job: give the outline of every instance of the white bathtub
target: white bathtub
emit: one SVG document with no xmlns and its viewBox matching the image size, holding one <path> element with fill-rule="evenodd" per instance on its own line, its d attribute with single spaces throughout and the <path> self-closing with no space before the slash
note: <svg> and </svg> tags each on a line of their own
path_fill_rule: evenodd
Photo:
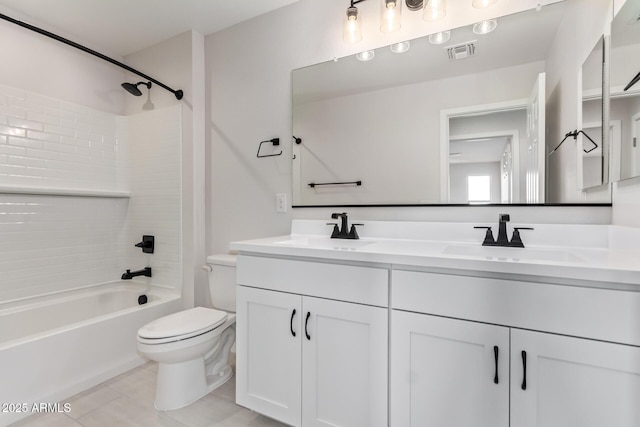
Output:
<svg viewBox="0 0 640 427">
<path fill-rule="evenodd" d="M 180 294 L 174 290 L 130 281 L 121 281 L 51 295 L 0 304 L 0 406 L 0 425 L 4 426 L 28 415 L 33 404 L 56 403 L 145 362 L 138 354 L 136 348 L 137 330 L 149 321 L 181 309 Z M 138 296 L 145 294 L 149 302 L 138 305 Z M 28 408 L 27 413 L 21 412 L 22 408 Z"/>
</svg>

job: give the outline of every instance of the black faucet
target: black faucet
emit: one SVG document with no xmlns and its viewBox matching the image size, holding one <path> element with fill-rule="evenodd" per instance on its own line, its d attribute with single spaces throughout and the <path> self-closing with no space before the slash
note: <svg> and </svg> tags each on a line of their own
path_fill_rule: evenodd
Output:
<svg viewBox="0 0 640 427">
<path fill-rule="evenodd" d="M 341 224 L 339 228 L 337 223 L 329 223 L 326 225 L 334 225 L 333 230 L 331 238 L 350 239 L 359 239 L 359 236 L 357 232 L 355 227 L 365 225 L 363 224 L 352 224 L 350 230 L 349 230 L 347 213 L 332 213 L 331 216 L 332 219 L 341 219 Z"/>
<path fill-rule="evenodd" d="M 506 223 L 510 221 L 510 217 L 509 214 L 499 214 L 499 224 L 498 237 L 494 240 L 491 227 L 479 226 L 473 227 L 477 229 L 487 229 L 482 246 L 491 246 L 514 247 L 523 248 L 525 247 L 520 236 L 519 230 L 534 230 L 530 227 L 514 227 L 513 235 L 510 242 L 507 236 L 507 232 Z"/>
<path fill-rule="evenodd" d="M 145 267 L 144 269 L 132 272 L 131 270 L 127 269 L 125 273 L 122 274 L 121 279 L 124 280 L 129 280 L 135 277 L 139 276 L 152 277 L 152 269 L 149 267 Z"/>
<path fill-rule="evenodd" d="M 499 214 L 499 225 L 498 236 L 496 240 L 496 246 L 508 246 L 509 240 L 507 234 L 506 223 L 510 221 L 510 214 Z"/>
</svg>

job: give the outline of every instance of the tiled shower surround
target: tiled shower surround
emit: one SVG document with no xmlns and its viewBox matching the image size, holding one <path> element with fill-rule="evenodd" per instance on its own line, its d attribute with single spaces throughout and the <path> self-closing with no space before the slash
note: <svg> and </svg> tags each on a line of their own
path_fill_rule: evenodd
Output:
<svg viewBox="0 0 640 427">
<path fill-rule="evenodd" d="M 0 301 L 116 280 L 126 268 L 137 269 L 147 266 L 154 268 L 154 282 L 180 288 L 180 203 L 181 199 L 180 112 L 179 106 L 123 117 L 18 89 L 0 85 Z M 156 235 L 157 248 L 155 255 L 144 255 L 132 245 L 141 240 L 142 233 Z M 79 191 L 85 196 L 55 195 Z"/>
</svg>

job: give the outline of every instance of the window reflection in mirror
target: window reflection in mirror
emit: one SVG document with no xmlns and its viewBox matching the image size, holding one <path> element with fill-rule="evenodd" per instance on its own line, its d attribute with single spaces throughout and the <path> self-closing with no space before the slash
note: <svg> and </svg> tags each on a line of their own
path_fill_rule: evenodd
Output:
<svg viewBox="0 0 640 427">
<path fill-rule="evenodd" d="M 640 2 L 628 0 L 614 18 L 611 31 L 610 70 L 610 115 L 612 130 L 613 169 L 612 176 L 614 180 L 622 180 L 640 176 L 640 81 L 633 84 L 624 91 L 625 87 L 631 84 L 640 71 Z"/>
</svg>

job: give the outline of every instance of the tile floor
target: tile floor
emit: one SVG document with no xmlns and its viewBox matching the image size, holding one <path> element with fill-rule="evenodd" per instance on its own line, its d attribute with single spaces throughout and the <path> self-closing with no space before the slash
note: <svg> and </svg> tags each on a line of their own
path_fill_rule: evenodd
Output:
<svg viewBox="0 0 640 427">
<path fill-rule="evenodd" d="M 201 399 L 185 408 L 164 412 L 155 410 L 154 403 L 157 364 L 152 361 L 61 402 L 71 404 L 70 413 L 54 413 L 33 415 L 10 426 L 15 427 L 120 427 L 131 426 L 150 427 L 154 426 L 177 427 L 281 427 L 285 425 L 250 411 L 235 404 L 235 376 L 225 384 Z"/>
</svg>

